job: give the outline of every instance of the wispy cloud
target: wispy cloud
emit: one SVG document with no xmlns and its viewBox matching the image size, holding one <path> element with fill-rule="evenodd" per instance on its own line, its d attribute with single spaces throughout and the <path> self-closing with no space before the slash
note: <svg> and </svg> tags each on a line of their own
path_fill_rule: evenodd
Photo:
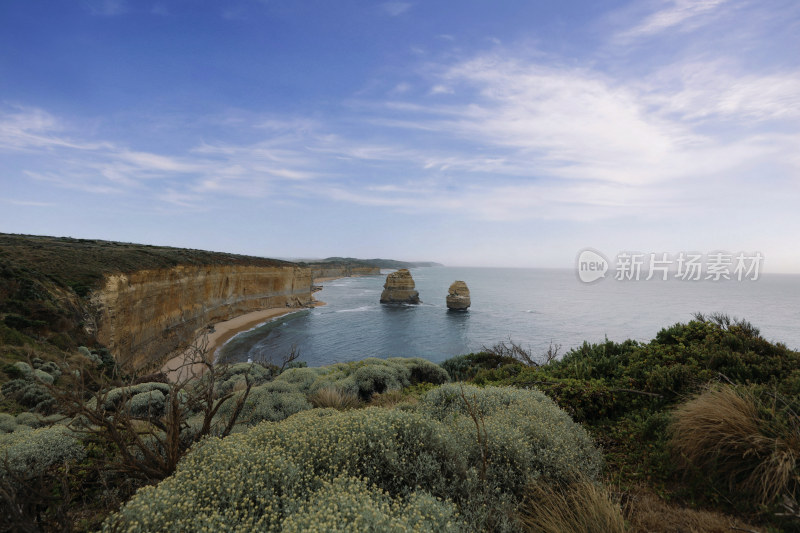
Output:
<svg viewBox="0 0 800 533">
<path fill-rule="evenodd" d="M 691 29 L 697 27 L 707 21 L 709 16 L 717 9 L 729 0 L 669 0 L 660 2 L 658 8 L 632 27 L 619 33 L 616 38 L 624 40 L 658 34 L 668 30 L 673 30 L 677 28 Z"/>
<path fill-rule="evenodd" d="M 22 200 L 8 199 L 4 199 L 5 202 L 14 205 L 26 207 L 52 207 L 56 205 L 56 204 L 49 202 L 34 201 Z"/>
<path fill-rule="evenodd" d="M 408 11 L 412 7 L 412 3 L 406 2 L 396 2 L 385 2 L 381 4 L 382 9 L 387 13 L 392 16 L 398 16 Z"/>
<path fill-rule="evenodd" d="M 82 0 L 85 7 L 91 14 L 101 16 L 115 16 L 123 14 L 129 10 L 125 0 Z"/>
</svg>

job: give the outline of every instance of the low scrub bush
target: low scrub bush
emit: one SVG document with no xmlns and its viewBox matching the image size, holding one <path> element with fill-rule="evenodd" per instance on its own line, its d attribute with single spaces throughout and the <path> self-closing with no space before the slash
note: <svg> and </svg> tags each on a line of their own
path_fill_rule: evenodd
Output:
<svg viewBox="0 0 800 533">
<path fill-rule="evenodd" d="M 586 434 L 549 400 L 538 392 L 470 388 L 466 393 L 486 428 L 487 438 L 478 443 L 470 407 L 457 405 L 465 396 L 451 397 L 459 389 L 447 386 L 432 390 L 421 400 L 419 409 L 385 409 L 373 407 L 357 410 L 314 409 L 301 412 L 278 423 L 263 423 L 223 439 L 209 438 L 195 446 L 179 465 L 176 473 L 156 486 L 143 489 L 105 524 L 106 530 L 147 531 L 219 529 L 280 531 L 309 530 L 420 530 L 424 531 L 475 530 L 517 531 L 519 526 L 512 514 L 527 484 L 541 476 L 556 478 L 594 477 L 600 461 Z M 481 475 L 482 458 L 488 460 L 488 475 Z M 482 445 L 488 449 L 488 458 L 481 451 Z"/>
<path fill-rule="evenodd" d="M 150 382 L 148 383 L 142 383 L 135 385 L 119 387 L 109 390 L 103 399 L 103 407 L 107 410 L 117 409 L 123 401 L 129 400 L 136 396 L 153 391 L 159 391 L 164 396 L 168 396 L 171 392 L 171 385 L 158 382 Z"/>
<path fill-rule="evenodd" d="M 0 477 L 22 480 L 43 474 L 46 470 L 54 465 L 72 461 L 79 461 L 85 457 L 85 450 L 80 440 L 76 438 L 71 430 L 63 426 L 58 425 L 24 432 L 17 432 L 0 435 Z"/>
<path fill-rule="evenodd" d="M 251 389 L 244 403 L 238 420 L 241 425 L 254 425 L 263 421 L 280 421 L 296 413 L 312 408 L 305 395 L 286 383 L 270 382 Z M 234 393 L 231 399 L 222 404 L 217 415 L 222 419 L 226 419 L 231 416 L 235 407 L 245 391 L 241 391 Z"/>
<path fill-rule="evenodd" d="M 331 482 L 323 481 L 320 489 L 309 494 L 305 505 L 301 505 L 297 511 L 286 518 L 281 527 L 282 533 L 295 533 L 315 531 L 329 531 L 359 533 L 366 531 L 419 532 L 442 533 L 464 531 L 466 526 L 459 520 L 456 506 L 449 502 L 444 502 L 424 492 L 415 491 L 403 498 L 394 498 L 384 491 L 367 485 L 364 481 L 348 477 L 338 477 Z"/>
<path fill-rule="evenodd" d="M 14 431 L 17 426 L 16 419 L 13 415 L 6 413 L 0 413 L 0 433 L 10 433 Z"/>
<path fill-rule="evenodd" d="M 154 389 L 150 391 L 137 393 L 131 397 L 127 404 L 129 410 L 132 416 L 139 418 L 143 418 L 160 417 L 164 415 L 166 403 L 166 396 L 159 389 Z"/>
<path fill-rule="evenodd" d="M 421 358 L 390 358 L 386 359 L 368 358 L 360 361 L 348 363 L 340 363 L 324 367 L 288 369 L 277 377 L 275 381 L 282 381 L 297 385 L 300 391 L 309 394 L 325 388 L 334 388 L 343 392 L 355 395 L 367 402 L 373 394 L 396 390 L 421 383 L 430 383 L 439 384 L 447 382 L 449 377 L 446 371 L 437 365 Z"/>
<path fill-rule="evenodd" d="M 519 361 L 513 357 L 501 355 L 486 351 L 476 353 L 472 353 L 458 356 L 448 359 L 439 365 L 450 375 L 448 376 L 455 381 L 466 381 L 472 379 L 481 370 L 494 370 L 506 365 L 522 365 Z"/>
<path fill-rule="evenodd" d="M 218 379 L 217 389 L 216 394 L 221 395 L 226 394 L 235 390 L 240 389 L 248 380 L 254 387 L 263 384 L 273 379 L 276 373 L 275 369 L 256 363 L 237 363 L 226 368 L 224 372 Z"/>
<path fill-rule="evenodd" d="M 47 413 L 51 411 L 55 403 L 54 399 L 45 386 L 31 379 L 14 379 L 3 384 L 0 389 L 5 397 L 12 399 L 21 405 L 39 413 Z"/>
<path fill-rule="evenodd" d="M 579 475 L 591 480 L 599 474 L 602 460 L 587 432 L 549 398 L 539 391 L 500 387 L 479 388 L 469 385 L 447 384 L 430 391 L 416 406 L 416 410 L 448 425 L 458 438 L 473 464 L 487 463 L 487 478 L 519 495 L 522 489 L 531 479 L 541 477 L 553 481 L 566 482 Z M 482 432 L 486 444 L 480 444 L 478 436 Z"/>
</svg>

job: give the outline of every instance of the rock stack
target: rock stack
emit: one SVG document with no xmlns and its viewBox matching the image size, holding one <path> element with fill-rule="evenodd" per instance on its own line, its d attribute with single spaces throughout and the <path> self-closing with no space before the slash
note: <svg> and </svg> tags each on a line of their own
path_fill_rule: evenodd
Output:
<svg viewBox="0 0 800 533">
<path fill-rule="evenodd" d="M 460 280 L 452 282 L 446 300 L 447 307 L 451 310 L 465 310 L 470 307 L 471 303 L 469 290 L 465 282 Z"/>
<path fill-rule="evenodd" d="M 415 283 L 408 269 L 400 269 L 398 271 L 388 274 L 384 286 L 384 290 L 381 295 L 380 300 L 381 303 L 400 303 L 419 304 L 420 302 L 418 291 L 414 290 Z"/>
</svg>

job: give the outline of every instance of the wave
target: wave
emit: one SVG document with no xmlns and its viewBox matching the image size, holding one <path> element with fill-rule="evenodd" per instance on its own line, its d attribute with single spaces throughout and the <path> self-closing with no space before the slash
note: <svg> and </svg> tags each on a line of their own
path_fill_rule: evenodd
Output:
<svg viewBox="0 0 800 533">
<path fill-rule="evenodd" d="M 357 312 L 361 312 L 370 310 L 376 308 L 376 306 L 370 305 L 364 305 L 366 306 L 361 306 L 356 308 L 348 309 L 344 309 L 335 311 L 336 313 Z"/>
</svg>

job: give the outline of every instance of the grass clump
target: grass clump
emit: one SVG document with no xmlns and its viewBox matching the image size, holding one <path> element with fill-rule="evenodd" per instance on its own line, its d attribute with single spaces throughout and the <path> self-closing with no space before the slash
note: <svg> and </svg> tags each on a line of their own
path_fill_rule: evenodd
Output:
<svg viewBox="0 0 800 533">
<path fill-rule="evenodd" d="M 359 397 L 351 393 L 345 392 L 333 387 L 326 387 L 318 390 L 309 397 L 310 402 L 314 407 L 321 408 L 333 408 L 339 410 L 344 410 L 359 407 L 361 404 Z"/>
<path fill-rule="evenodd" d="M 673 434 L 670 443 L 673 449 L 684 460 L 687 467 L 697 469 L 710 479 L 722 482 L 732 494 L 742 493 L 750 495 L 763 505 L 773 506 L 785 495 L 796 501 L 800 484 L 800 418 L 788 403 L 776 395 L 765 401 L 757 389 L 723 385 L 710 388 L 676 409 L 672 426 Z"/>
<path fill-rule="evenodd" d="M 625 533 L 627 529 L 619 499 L 613 496 L 605 486 L 589 481 L 582 480 L 568 485 L 553 485 L 533 482 L 526 490 L 526 495 L 519 512 L 526 531 L 533 533 Z"/>
</svg>

